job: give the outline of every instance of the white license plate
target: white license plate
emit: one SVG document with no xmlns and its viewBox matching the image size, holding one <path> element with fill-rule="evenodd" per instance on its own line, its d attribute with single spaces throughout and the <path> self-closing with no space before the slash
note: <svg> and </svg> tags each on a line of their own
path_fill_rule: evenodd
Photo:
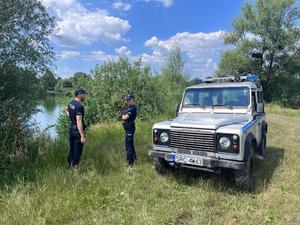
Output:
<svg viewBox="0 0 300 225">
<path fill-rule="evenodd" d="M 194 165 L 201 166 L 203 166 L 203 159 L 198 157 L 184 155 L 178 154 L 177 153 L 174 157 L 174 161 L 178 163 Z"/>
</svg>

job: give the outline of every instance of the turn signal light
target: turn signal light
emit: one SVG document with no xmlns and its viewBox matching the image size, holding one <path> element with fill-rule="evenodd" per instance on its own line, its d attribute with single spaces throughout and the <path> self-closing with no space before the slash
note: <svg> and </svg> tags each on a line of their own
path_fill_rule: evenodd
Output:
<svg viewBox="0 0 300 225">
<path fill-rule="evenodd" d="M 238 150 L 238 144 L 233 144 L 233 146 L 232 147 L 233 151 L 237 152 Z"/>
</svg>

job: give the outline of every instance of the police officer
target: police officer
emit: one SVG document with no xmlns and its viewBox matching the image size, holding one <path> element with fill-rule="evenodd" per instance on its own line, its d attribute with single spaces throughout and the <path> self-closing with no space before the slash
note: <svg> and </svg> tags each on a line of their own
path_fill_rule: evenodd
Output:
<svg viewBox="0 0 300 225">
<path fill-rule="evenodd" d="M 84 117 L 84 108 L 82 104 L 82 103 L 85 99 L 87 91 L 81 88 L 79 88 L 75 90 L 75 98 L 71 101 L 66 109 L 66 112 L 69 116 L 71 123 L 71 125 L 69 131 L 69 135 L 70 149 L 69 154 L 67 159 L 68 163 L 71 168 L 75 166 L 79 163 L 80 158 L 82 154 L 83 149 L 83 145 L 86 143 L 86 139 L 84 131 L 85 130 Z"/>
<path fill-rule="evenodd" d="M 125 130 L 125 147 L 127 155 L 127 161 L 129 166 L 133 166 L 133 165 L 137 158 L 136 159 L 136 154 L 134 146 L 134 141 L 135 125 L 135 121 L 137 114 L 137 109 L 135 105 L 135 97 L 132 95 L 126 95 L 125 98 L 128 107 L 124 110 L 122 117 L 124 130 Z"/>
</svg>

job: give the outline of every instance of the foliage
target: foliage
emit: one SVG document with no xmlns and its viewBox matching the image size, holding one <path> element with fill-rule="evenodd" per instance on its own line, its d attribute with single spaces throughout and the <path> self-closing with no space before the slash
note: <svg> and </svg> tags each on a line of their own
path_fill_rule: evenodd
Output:
<svg viewBox="0 0 300 225">
<path fill-rule="evenodd" d="M 45 90 L 54 91 L 55 89 L 56 83 L 57 85 L 57 80 L 55 76 L 52 71 L 48 70 L 47 70 L 41 78 L 41 82 Z"/>
<path fill-rule="evenodd" d="M 54 20 L 47 13 L 40 0 L 0 0 L 0 7 L 0 66 L 7 65 L 14 65 L 29 70 L 37 72 L 43 71 L 47 69 L 52 60 L 54 55 L 48 41 L 49 36 L 54 32 Z"/>
<path fill-rule="evenodd" d="M 65 112 L 61 112 L 61 114 L 60 114 L 57 122 L 56 123 L 56 128 L 58 136 L 60 139 L 64 139 L 68 137 L 69 133 L 70 123 L 71 125 L 69 117 L 67 116 Z"/>
<path fill-rule="evenodd" d="M 49 35 L 53 32 L 54 26 L 53 19 L 49 16 L 39 0 L 0 0 L 0 73 L 1 77 L 0 82 L 0 142 L 0 163 L 7 161 L 14 155 L 21 153 L 32 154 L 26 150 L 26 146 L 27 140 L 31 140 L 30 131 L 27 125 L 28 118 L 33 111 L 33 105 L 35 100 L 40 94 L 42 90 L 38 77 L 44 72 L 51 67 L 51 61 L 53 58 L 53 53 L 48 41 Z"/>
<path fill-rule="evenodd" d="M 188 79 L 188 75 L 183 72 L 184 64 L 184 62 L 182 56 L 181 51 L 179 47 L 174 47 L 176 48 L 171 49 L 169 53 L 168 59 L 166 65 L 163 69 L 162 74 L 162 76 L 166 78 L 166 80 L 175 84 L 184 84 Z"/>
<path fill-rule="evenodd" d="M 235 50 L 226 51 L 221 55 L 221 59 L 219 65 L 219 70 L 217 71 L 217 75 L 220 76 L 236 75 L 245 72 L 246 68 L 250 68 L 251 64 L 251 60 L 250 60 L 244 56 L 244 52 L 238 49 L 233 49 Z"/>
<path fill-rule="evenodd" d="M 180 48 L 177 47 L 171 50 L 166 64 L 161 73 L 153 75 L 149 66 L 143 66 L 140 58 L 132 63 L 126 58 L 120 58 L 116 61 L 107 61 L 104 65 L 98 66 L 92 71 L 92 75 L 88 75 L 84 73 L 80 72 L 75 73 L 70 79 L 60 79 L 56 85 L 56 89 L 66 91 L 66 86 L 75 88 L 80 87 L 86 88 L 89 92 L 86 101 L 83 103 L 85 107 L 85 122 L 87 126 L 100 122 L 102 123 L 106 122 L 119 120 L 126 105 L 124 98 L 125 94 L 134 94 L 136 98 L 136 102 L 138 109 L 138 118 L 144 120 L 152 118 L 162 114 L 167 114 L 171 116 L 175 116 L 176 104 L 180 102 L 183 90 L 188 84 L 192 85 L 194 81 L 188 82 L 188 75 L 183 72 L 184 62 L 182 58 Z M 57 128 L 60 137 L 66 137 L 69 125 L 69 119 L 63 112 L 59 118 Z"/>
<path fill-rule="evenodd" d="M 285 67 L 299 54 L 297 44 L 300 38 L 300 30 L 296 22 L 300 19 L 300 10 L 294 0 L 258 0 L 254 3 L 246 3 L 242 9 L 242 14 L 233 21 L 233 32 L 229 33 L 225 38 L 225 44 L 232 45 L 236 48 L 229 50 L 223 54 L 220 65 L 220 69 L 217 75 L 225 75 L 233 73 L 248 72 L 250 66 L 256 66 L 261 78 L 262 84 L 265 90 L 265 97 L 267 101 L 277 100 L 284 101 L 281 97 L 278 99 L 278 91 L 284 91 L 286 87 L 293 83 L 294 74 L 287 73 L 292 83 L 286 84 L 282 84 L 282 87 L 278 89 L 276 84 L 282 75 L 282 70 L 286 71 Z M 253 53 L 256 55 L 260 54 L 262 57 L 259 59 L 253 59 Z M 283 96 L 288 93 L 281 92 L 279 96 Z"/>
<path fill-rule="evenodd" d="M 168 61 L 162 73 L 154 75 L 152 74 L 149 66 L 142 66 L 141 58 L 131 63 L 125 58 L 121 58 L 116 61 L 110 61 L 100 66 L 96 66 L 91 76 L 81 73 L 76 73 L 71 79 L 74 87 L 83 87 L 88 89 L 89 93 L 84 103 L 85 109 L 85 121 L 88 126 L 95 123 L 113 121 L 119 120 L 126 105 L 124 100 L 124 96 L 129 93 L 135 95 L 138 109 L 138 118 L 144 120 L 152 118 L 158 115 L 164 114 L 175 115 L 176 103 L 179 103 L 181 98 L 183 89 L 188 85 L 188 76 L 183 71 L 183 67 L 184 63 L 182 59 L 180 49 L 176 48 L 170 51 Z M 61 137 L 65 137 L 69 125 L 68 118 L 62 113 L 58 123 L 58 130 Z"/>
<path fill-rule="evenodd" d="M 126 58 L 121 58 L 115 62 L 112 61 L 108 62 L 101 66 L 97 66 L 94 71 L 93 80 L 87 88 L 91 91 L 85 104 L 87 106 L 88 118 L 90 119 L 89 123 L 108 121 L 115 120 L 119 118 L 125 106 L 124 96 L 129 93 L 134 94 L 136 98 L 140 118 L 146 119 L 161 112 L 162 105 L 160 93 L 154 79 L 148 66 L 143 67 L 140 59 L 135 61 L 131 64 Z"/>
<path fill-rule="evenodd" d="M 72 86 L 76 88 L 79 87 L 85 86 L 87 83 L 91 81 L 91 76 L 88 75 L 88 74 L 81 72 L 76 72 L 73 76 L 71 80 L 72 80 L 72 84 L 73 84 Z"/>
<path fill-rule="evenodd" d="M 163 92 L 164 100 L 164 112 L 168 112 L 170 113 L 174 112 L 176 108 L 176 104 L 180 102 L 184 88 L 189 85 L 188 78 L 189 80 L 189 75 L 183 71 L 184 66 L 184 62 L 182 56 L 181 51 L 179 47 L 175 47 L 175 48 L 170 50 L 166 66 L 162 69 L 162 73 L 158 75 L 155 79 L 158 86 L 161 92 Z"/>
<path fill-rule="evenodd" d="M 0 70 L 1 77 L 0 82 L 0 103 L 1 101 L 0 110 L 0 137 L 1 135 L 0 144 L 0 162 L 7 161 L 12 154 L 18 154 L 26 149 L 24 140 L 31 136 L 27 124 L 28 117 L 33 113 L 35 106 L 35 100 L 41 91 L 42 91 L 39 82 L 34 73 L 30 72 L 14 67 L 2 67 Z"/>
</svg>

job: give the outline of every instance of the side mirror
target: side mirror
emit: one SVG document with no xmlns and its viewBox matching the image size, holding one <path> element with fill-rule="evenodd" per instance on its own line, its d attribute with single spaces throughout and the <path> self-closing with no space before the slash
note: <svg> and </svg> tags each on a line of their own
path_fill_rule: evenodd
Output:
<svg viewBox="0 0 300 225">
<path fill-rule="evenodd" d="M 257 113 L 263 113 L 264 111 L 264 104 L 262 103 L 257 103 Z"/>
<path fill-rule="evenodd" d="M 179 112 L 180 106 L 180 104 L 178 102 L 176 105 L 176 117 L 177 117 Z"/>
</svg>

